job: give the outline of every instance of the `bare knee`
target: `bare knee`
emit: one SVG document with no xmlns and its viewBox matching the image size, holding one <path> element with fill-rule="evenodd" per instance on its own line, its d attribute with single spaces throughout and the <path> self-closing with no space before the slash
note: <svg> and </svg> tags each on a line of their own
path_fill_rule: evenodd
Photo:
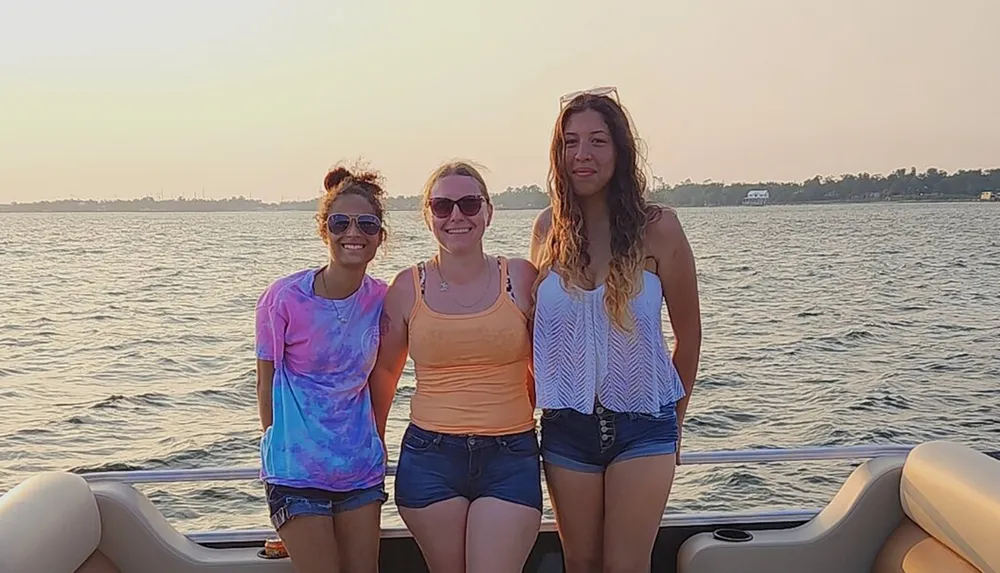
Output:
<svg viewBox="0 0 1000 573">
<path fill-rule="evenodd" d="M 588 549 L 583 551 L 564 552 L 564 561 L 566 573 L 602 573 L 602 557 L 599 551 L 595 551 Z"/>
<path fill-rule="evenodd" d="M 622 555 L 608 556 L 604 559 L 602 573 L 646 573 L 650 572 L 651 562 L 649 555 Z"/>
</svg>

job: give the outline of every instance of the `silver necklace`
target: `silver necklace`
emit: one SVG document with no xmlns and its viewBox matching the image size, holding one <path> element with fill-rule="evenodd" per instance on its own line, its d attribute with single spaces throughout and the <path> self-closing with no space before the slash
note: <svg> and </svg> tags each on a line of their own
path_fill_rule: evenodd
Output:
<svg viewBox="0 0 1000 573">
<path fill-rule="evenodd" d="M 337 317 L 340 323 L 345 324 L 348 322 L 353 313 L 355 305 L 351 304 L 350 314 L 344 316 L 341 312 L 336 300 L 331 298 L 329 299 L 337 315 Z M 324 291 L 328 294 L 330 293 L 325 280 L 325 269 L 320 272 L 320 277 Z"/>
<path fill-rule="evenodd" d="M 484 254 L 484 270 L 486 270 L 488 279 L 486 284 L 481 292 L 480 296 L 473 302 L 469 304 L 465 304 L 452 295 L 452 299 L 460 306 L 464 308 L 471 308 L 481 302 L 492 283 L 492 276 L 489 272 L 489 258 Z M 449 286 L 443 274 L 443 271 L 439 261 L 435 258 L 435 263 L 439 277 L 439 290 L 442 292 L 447 292 Z"/>
</svg>

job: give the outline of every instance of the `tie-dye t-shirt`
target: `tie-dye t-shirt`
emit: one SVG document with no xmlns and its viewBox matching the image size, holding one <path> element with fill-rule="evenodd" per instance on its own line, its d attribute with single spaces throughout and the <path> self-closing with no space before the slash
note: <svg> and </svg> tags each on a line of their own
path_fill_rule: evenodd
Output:
<svg viewBox="0 0 1000 573">
<path fill-rule="evenodd" d="M 318 269 L 307 269 L 275 281 L 267 288 L 258 301 L 256 311 L 256 354 L 259 359 L 275 362 L 273 384 L 273 425 L 265 431 L 260 443 L 261 479 L 271 484 L 339 491 L 371 487 L 384 481 L 385 463 L 382 443 L 377 434 L 367 381 L 375 362 L 379 341 L 379 318 L 387 288 L 386 282 L 366 275 L 359 289 L 351 297 L 341 300 L 331 300 L 315 295 L 314 280 Z"/>
</svg>

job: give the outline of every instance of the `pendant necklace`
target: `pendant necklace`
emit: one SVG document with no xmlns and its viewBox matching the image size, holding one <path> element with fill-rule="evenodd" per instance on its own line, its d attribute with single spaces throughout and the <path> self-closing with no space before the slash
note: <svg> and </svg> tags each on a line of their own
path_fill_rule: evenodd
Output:
<svg viewBox="0 0 1000 573">
<path fill-rule="evenodd" d="M 331 303 L 337 315 L 337 317 L 340 323 L 345 324 L 347 323 L 351 315 L 343 316 L 339 308 L 335 299 L 330 298 Z M 329 294 L 329 290 L 326 283 L 325 278 L 325 268 L 320 271 L 320 278 L 322 282 L 323 288 L 326 293 Z M 354 307 L 352 304 L 351 311 L 353 311 Z"/>
<path fill-rule="evenodd" d="M 469 304 L 464 303 L 454 296 L 451 297 L 458 305 L 464 308 L 472 308 L 481 302 L 492 283 L 492 275 L 489 271 L 489 258 L 484 255 L 484 268 L 488 274 L 487 283 L 476 300 Z M 448 283 L 445 277 L 439 260 L 435 257 L 434 262 L 437 268 L 439 279 L 439 290 L 442 292 L 447 292 L 449 287 Z"/>
</svg>

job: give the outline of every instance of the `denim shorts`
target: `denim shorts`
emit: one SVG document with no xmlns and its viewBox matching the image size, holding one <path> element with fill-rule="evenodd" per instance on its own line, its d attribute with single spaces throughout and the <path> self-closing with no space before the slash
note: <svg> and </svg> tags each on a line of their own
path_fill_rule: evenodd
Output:
<svg viewBox="0 0 1000 573">
<path fill-rule="evenodd" d="M 272 525 L 276 530 L 293 518 L 305 515 L 331 517 L 337 514 L 353 510 L 372 503 L 384 503 L 388 498 L 383 482 L 372 487 L 342 492 L 336 492 L 313 488 L 301 488 L 265 483 L 265 489 Z"/>
<path fill-rule="evenodd" d="M 603 471 L 614 462 L 649 456 L 673 454 L 677 452 L 678 430 L 675 402 L 662 407 L 658 414 L 614 412 L 598 404 L 592 414 L 583 414 L 573 409 L 544 409 L 541 418 L 541 454 L 544 461 L 553 465 L 580 472 L 598 473 Z"/>
<path fill-rule="evenodd" d="M 486 496 L 542 510 L 541 467 L 536 430 L 504 436 L 455 435 L 432 432 L 410 424 L 404 434 L 400 450 L 395 481 L 395 502 L 398 507 L 418 509 L 455 497 L 463 497 L 471 501 Z"/>
</svg>

